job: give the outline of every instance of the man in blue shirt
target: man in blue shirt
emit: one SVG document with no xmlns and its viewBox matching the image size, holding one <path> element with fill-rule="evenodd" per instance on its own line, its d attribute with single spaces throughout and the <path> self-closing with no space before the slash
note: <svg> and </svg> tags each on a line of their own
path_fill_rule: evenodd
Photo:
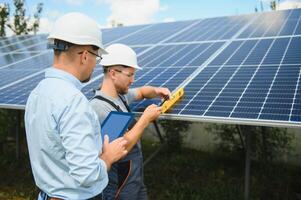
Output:
<svg viewBox="0 0 301 200">
<path fill-rule="evenodd" d="M 74 200 L 97 199 L 103 199 L 101 194 L 108 182 L 107 170 L 109 170 L 112 164 L 124 156 L 127 152 L 125 146 L 127 142 L 124 138 L 117 139 L 110 143 L 107 136 L 102 144 L 98 119 L 85 96 L 80 91 L 83 86 L 83 83 L 88 81 L 96 64 L 96 58 L 107 52 L 102 47 L 101 32 L 96 22 L 90 18 L 79 13 L 70 13 L 63 16 L 56 21 L 53 29 L 48 38 L 50 47 L 54 49 L 54 62 L 53 67 L 46 70 L 45 77 L 36 87 L 31 93 L 26 104 L 25 115 L 25 125 L 31 165 L 35 182 L 41 191 L 39 195 L 39 200 L 46 199 L 70 199 Z"/>
</svg>

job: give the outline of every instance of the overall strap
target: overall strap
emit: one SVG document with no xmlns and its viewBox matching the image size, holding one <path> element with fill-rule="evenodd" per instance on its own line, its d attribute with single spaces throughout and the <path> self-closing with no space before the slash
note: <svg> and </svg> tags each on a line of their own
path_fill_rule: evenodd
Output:
<svg viewBox="0 0 301 200">
<path fill-rule="evenodd" d="M 125 106 L 129 113 L 130 112 L 131 112 L 130 108 L 125 99 L 124 96 L 123 96 L 119 94 L 120 95 L 118 95 L 121 100 Z"/>
<path fill-rule="evenodd" d="M 120 112 L 124 112 L 120 109 L 120 107 L 110 100 L 102 96 L 98 95 L 94 97 L 92 97 L 100 100 L 101 100 L 109 104 L 118 111 Z"/>
<path fill-rule="evenodd" d="M 121 110 L 123 109 L 120 109 L 120 107 L 110 100 L 102 96 L 98 95 L 94 97 L 92 97 L 100 100 L 101 100 L 109 104 L 118 111 L 120 112 L 125 112 Z M 118 95 L 121 100 L 125 106 L 127 108 L 128 112 L 132 112 L 131 111 L 126 101 L 122 95 Z M 135 118 L 130 124 L 129 127 L 129 129 L 132 129 L 136 123 L 137 122 Z"/>
</svg>

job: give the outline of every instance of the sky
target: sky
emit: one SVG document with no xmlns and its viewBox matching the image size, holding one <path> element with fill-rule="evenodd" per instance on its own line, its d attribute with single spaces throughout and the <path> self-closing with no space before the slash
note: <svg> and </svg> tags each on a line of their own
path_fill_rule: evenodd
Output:
<svg viewBox="0 0 301 200">
<path fill-rule="evenodd" d="M 261 10 L 261 0 L 178 0 L 25 0 L 26 14 L 32 16 L 33 16 L 36 5 L 40 2 L 44 4 L 40 24 L 40 32 L 45 33 L 49 32 L 55 20 L 64 14 L 70 12 L 81 12 L 89 16 L 97 21 L 101 27 L 112 27 L 112 22 L 121 23 L 126 26 L 131 25 L 154 23 L 177 21 L 224 16 L 236 15 L 254 13 L 256 7 Z M 280 0 L 280 4 L 286 8 L 288 3 L 291 4 L 301 5 L 301 0 Z M 262 0 L 262 3 L 264 11 L 269 11 L 270 0 Z M 5 2 L 9 3 L 13 13 L 13 0 L 0 0 L 0 4 Z"/>
</svg>

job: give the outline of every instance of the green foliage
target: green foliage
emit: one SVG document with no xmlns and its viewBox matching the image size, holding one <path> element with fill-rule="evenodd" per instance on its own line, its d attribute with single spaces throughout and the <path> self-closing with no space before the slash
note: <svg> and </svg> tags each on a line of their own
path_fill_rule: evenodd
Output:
<svg viewBox="0 0 301 200">
<path fill-rule="evenodd" d="M 288 133 L 287 129 L 283 128 L 260 127 L 250 126 L 226 125 L 208 125 L 207 130 L 215 134 L 215 139 L 219 144 L 219 151 L 226 153 L 230 153 L 238 155 L 240 157 L 244 157 L 245 153 L 245 139 L 246 131 L 250 131 L 251 137 L 251 146 L 252 156 L 257 159 L 265 162 L 274 160 L 291 151 L 291 143 L 294 138 L 294 134 Z"/>
<path fill-rule="evenodd" d="M 164 130 L 166 140 L 168 148 L 170 152 L 176 152 L 181 150 L 183 142 L 183 133 L 185 133 L 188 129 L 191 122 L 184 121 L 170 120 L 162 120 L 161 119 L 160 124 Z"/>
<path fill-rule="evenodd" d="M 21 111 L 17 110 L 1 109 L 0 110 L 0 155 L 3 154 L 5 154 L 10 141 L 13 140 L 14 140 L 15 134 L 18 127 L 17 125 L 19 113 Z M 24 127 L 24 125 L 25 124 L 21 123 L 21 126 Z"/>
<path fill-rule="evenodd" d="M 34 15 L 34 22 L 31 29 L 34 33 L 35 35 L 38 32 L 39 28 L 41 13 L 43 9 L 43 3 L 38 3 L 37 8 L 35 9 L 37 9 Z"/>
<path fill-rule="evenodd" d="M 4 36 L 6 35 L 5 30 L 5 26 L 9 27 L 16 35 L 28 34 L 32 32 L 36 34 L 39 28 L 39 23 L 41 15 L 41 13 L 43 9 L 43 3 L 38 3 L 37 6 L 34 16 L 32 25 L 30 25 L 30 20 L 31 20 L 30 16 L 26 17 L 25 0 L 14 0 L 15 12 L 13 17 L 13 21 L 12 23 L 8 21 L 9 13 L 9 5 L 5 3 L 2 7 L 0 4 L 0 36 Z"/>
<path fill-rule="evenodd" d="M 145 168 L 145 182 L 147 186 L 149 194 L 149 199 L 164 200 L 174 199 L 177 200 L 187 199 L 198 200 L 239 200 L 244 198 L 244 169 L 245 165 L 244 160 L 213 153 L 207 153 L 191 149 L 187 149 L 183 147 L 182 151 L 172 155 L 164 149 Z M 269 166 L 271 173 L 267 174 L 265 170 L 262 170 L 262 165 L 258 162 L 252 162 L 250 189 L 250 199 L 261 199 L 265 200 L 300 199 L 301 191 L 300 192 L 301 176 L 301 168 L 298 166 L 291 166 L 287 164 L 271 163 Z M 154 150 L 149 148 L 150 146 L 143 142 L 144 155 L 151 154 Z M 151 147 L 154 148 L 153 144 Z"/>
<path fill-rule="evenodd" d="M 27 27 L 28 20 L 29 19 L 25 17 L 25 14 L 26 10 L 24 6 L 24 1 L 22 0 L 14 0 L 15 11 L 14 16 L 13 24 L 8 24 L 8 27 L 17 35 L 21 35 L 22 33 L 27 34 L 28 34 L 29 31 Z"/>
<path fill-rule="evenodd" d="M 2 141 L 12 130 L 15 126 L 14 122 L 16 121 L 16 111 L 14 110 L 0 109 L 0 140 Z"/>
<path fill-rule="evenodd" d="M 8 19 L 9 13 L 9 5 L 6 3 L 1 5 L 0 3 L 0 37 L 2 37 L 6 36 L 5 27 L 6 24 Z"/>
<path fill-rule="evenodd" d="M 182 151 L 172 155 L 164 149 L 145 167 L 145 180 L 148 190 L 149 199 L 162 200 L 238 200 L 243 199 L 244 171 L 244 160 L 226 157 L 216 154 L 202 152 L 191 149 L 187 149 L 183 147 Z M 269 167 L 272 173 L 267 175 L 258 162 L 252 162 L 250 199 L 277 200 L 296 200 L 300 199 L 301 195 L 300 187 L 301 183 L 301 170 L 300 166 L 290 166 L 287 164 L 280 164 L 272 163 Z M 37 198 L 38 190 L 35 186 L 31 172 L 28 155 L 27 153 L 22 154 L 19 164 L 15 162 L 14 155 L 14 151 L 9 151 L 4 155 L 0 155 L 0 199 L 23 200 L 33 200 Z M 143 140 L 143 153 L 146 158 L 158 148 L 158 144 Z"/>
<path fill-rule="evenodd" d="M 270 6 L 271 10 L 276 10 L 277 5 L 276 7 L 276 1 L 274 0 L 270 2 Z"/>
</svg>

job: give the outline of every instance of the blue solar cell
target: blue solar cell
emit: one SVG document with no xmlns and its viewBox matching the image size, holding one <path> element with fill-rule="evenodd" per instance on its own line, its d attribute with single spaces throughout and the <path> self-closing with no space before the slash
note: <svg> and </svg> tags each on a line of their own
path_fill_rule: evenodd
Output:
<svg viewBox="0 0 301 200">
<path fill-rule="evenodd" d="M 212 65 L 223 65 L 227 60 L 233 53 L 234 52 L 235 52 L 237 48 L 241 45 L 242 41 L 235 41 L 233 42 L 226 48 L 209 64 Z"/>
<path fill-rule="evenodd" d="M 289 35 L 293 34 L 297 25 L 298 19 L 290 19 L 292 20 L 288 20 L 282 29 L 279 34 L 281 36 L 285 35 Z"/>
<path fill-rule="evenodd" d="M 267 37 L 276 36 L 280 35 L 280 31 L 283 30 L 284 26 L 287 21 L 289 14 L 290 16 L 291 11 L 284 11 L 280 12 L 275 12 L 274 15 L 269 16 L 273 19 L 268 20 L 270 21 L 269 28 L 267 28 L 263 36 L 263 37 Z"/>
<path fill-rule="evenodd" d="M 243 112 L 239 113 L 233 112 L 231 115 L 231 117 L 235 119 L 235 118 L 246 119 L 256 119 L 258 115 L 257 113 L 250 113 L 246 112 L 248 113 Z"/>
<path fill-rule="evenodd" d="M 45 54 L 40 54 L 40 56 L 36 56 L 32 57 L 29 59 L 24 59 L 24 60 L 20 62 L 14 63 L 8 66 L 0 68 L 0 88 L 8 84 L 10 84 L 22 78 L 24 78 L 29 75 L 31 75 L 49 67 L 52 65 L 52 55 L 49 53 L 43 53 Z"/>
<path fill-rule="evenodd" d="M 301 115 L 291 115 L 290 121 L 300 122 L 301 120 Z"/>
<path fill-rule="evenodd" d="M 199 62 L 198 63 L 197 65 L 201 65 L 202 61 L 200 61 L 199 57 L 202 56 L 202 57 L 212 50 L 209 49 L 215 48 L 211 46 L 215 44 L 213 43 L 204 43 L 202 44 L 190 45 L 188 51 L 183 54 L 182 56 L 178 57 L 175 64 L 173 65 L 180 66 L 193 65 L 189 63 L 195 62 Z"/>
<path fill-rule="evenodd" d="M 296 35 L 300 35 L 301 33 L 301 26 L 300 19 L 296 27 L 294 34 Z"/>
<path fill-rule="evenodd" d="M 32 50 L 28 48 L 32 48 L 37 45 L 37 44 L 41 46 L 40 43 L 43 43 L 45 48 L 43 49 L 46 49 L 46 36 L 45 34 L 41 34 L 39 35 L 23 37 L 15 37 L 16 39 L 16 41 L 12 43 L 8 43 L 7 45 L 2 45 L 4 46 L 0 47 L 0 52 L 5 53 L 9 53 L 15 51 L 21 51 L 21 50 L 25 51 L 29 51 Z M 38 49 L 36 50 L 41 50 L 41 47 Z"/>
<path fill-rule="evenodd" d="M 25 106 L 25 104 L 29 94 L 44 77 L 44 74 L 42 73 L 40 74 L 39 74 L 26 80 L 17 83 L 9 87 L 0 90 L 0 97 L 1 95 L 0 102 L 0 106 L 1 104 L 14 105 Z"/>
<path fill-rule="evenodd" d="M 6 52 L 6 48 L 9 46 L 12 46 L 29 38 L 29 39 L 33 36 L 29 35 L 23 35 L 21 36 L 15 36 L 4 38 L 0 42 L 0 52 Z"/>
<path fill-rule="evenodd" d="M 251 18 L 251 16 L 242 16 L 238 17 L 231 17 L 217 18 L 205 19 L 196 24 L 187 31 L 168 40 L 168 42 L 183 42 L 200 41 L 221 40 L 225 39 L 229 39 L 241 29 Z"/>
<path fill-rule="evenodd" d="M 262 64 L 280 64 L 281 61 L 287 46 L 289 41 L 289 38 L 278 38 L 280 39 L 276 39 L 272 46 L 269 50 L 268 53 L 264 59 Z"/>
<path fill-rule="evenodd" d="M 29 46 L 24 47 L 17 50 L 16 52 L 23 52 L 38 51 L 46 51 L 47 49 L 47 42 L 43 42 L 45 41 L 38 43 L 37 44 L 33 44 Z"/>
<path fill-rule="evenodd" d="M 218 43 L 214 43 L 208 47 L 205 51 L 203 51 L 188 63 L 191 66 L 199 66 L 205 62 L 208 58 L 209 57 L 213 54 L 221 47 L 223 43 L 221 42 L 216 42 Z M 182 59 L 184 60 L 188 58 L 184 57 Z"/>
<path fill-rule="evenodd" d="M 301 47 L 300 49 L 301 43 L 301 37 L 294 37 L 296 38 L 292 38 L 292 39 L 289 46 L 286 54 L 283 61 L 284 64 L 301 64 Z"/>
<path fill-rule="evenodd" d="M 260 40 L 259 43 L 258 42 L 255 48 L 254 48 L 246 60 L 245 59 L 244 65 L 259 65 L 266 54 L 272 43 L 272 39 L 267 39 L 265 40 Z"/>
<path fill-rule="evenodd" d="M 133 47 L 133 48 L 136 53 L 137 55 L 138 53 L 138 55 L 150 47 Z"/>
<path fill-rule="evenodd" d="M 150 25 L 138 25 L 138 26 L 120 27 L 115 28 L 111 29 L 102 29 L 103 36 L 103 40 L 104 44 L 107 44 L 112 42 L 116 42 L 122 38 L 127 36 L 132 33 L 137 31 L 141 30 Z"/>
<path fill-rule="evenodd" d="M 164 47 L 165 51 L 156 57 L 151 57 L 147 60 L 145 62 L 143 65 L 143 66 L 148 67 L 155 67 L 160 65 L 160 64 L 168 59 L 179 52 L 180 51 L 186 46 L 184 45 L 170 45 L 168 46 Z M 174 58 L 177 59 L 177 58 L 178 57 Z"/>
<path fill-rule="evenodd" d="M 135 33 L 124 38 L 119 39 L 118 42 L 130 45 L 147 44 L 156 44 L 161 41 L 164 40 L 180 31 L 194 22 L 195 21 L 183 21 L 181 22 L 173 22 L 167 23 L 155 24 L 151 26 L 149 26 L 141 31 Z"/>
<path fill-rule="evenodd" d="M 172 91 L 184 81 L 192 72 L 196 70 L 196 67 L 187 67 L 183 68 L 177 67 L 168 67 L 164 68 L 157 68 L 150 70 L 146 71 L 146 73 L 143 73 L 137 74 L 136 82 L 133 85 L 133 87 L 137 87 L 145 85 L 149 85 L 161 87 L 166 87 L 170 89 Z M 160 99 L 156 99 L 154 100 L 150 100 L 139 102 L 138 102 L 131 104 L 131 108 L 137 111 L 144 107 L 144 108 L 148 105 L 154 103 L 158 104 L 159 100 Z"/>
<path fill-rule="evenodd" d="M 264 114 L 260 115 L 259 119 L 274 120 L 288 121 L 289 119 L 289 115 L 285 114 L 277 114 L 267 113 L 269 114 Z"/>
<path fill-rule="evenodd" d="M 0 54 L 0 68 L 13 63 L 27 58 L 31 57 L 35 55 L 37 55 L 37 53 L 25 52 L 23 53 L 10 53 Z"/>
</svg>

